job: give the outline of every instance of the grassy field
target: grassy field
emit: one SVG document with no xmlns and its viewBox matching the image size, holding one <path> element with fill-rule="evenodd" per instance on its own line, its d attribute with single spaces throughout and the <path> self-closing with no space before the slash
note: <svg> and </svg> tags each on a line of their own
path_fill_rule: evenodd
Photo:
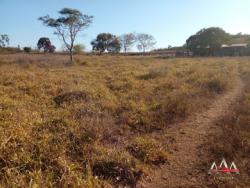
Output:
<svg viewBox="0 0 250 188">
<path fill-rule="evenodd" d="M 15 55 L 0 55 L 0 62 L 0 185 L 7 187 L 17 186 L 26 187 L 64 187 L 68 186 L 77 187 L 102 187 L 116 184 L 134 186 L 139 179 L 147 175 L 151 168 L 167 163 L 170 154 L 167 150 L 167 146 L 151 137 L 152 133 L 166 129 L 172 124 L 183 121 L 193 114 L 205 110 L 217 96 L 222 95 L 234 87 L 234 79 L 237 75 L 237 65 L 239 64 L 242 77 L 248 84 L 250 79 L 249 58 L 206 58 L 166 59 L 154 57 L 93 56 L 77 56 L 73 65 L 67 62 L 68 57 L 57 55 L 33 55 L 17 54 Z M 250 90 L 247 86 L 242 103 L 246 107 L 236 111 L 243 117 L 241 121 L 249 122 L 249 96 Z M 243 131 L 242 136 L 249 139 L 250 134 Z"/>
</svg>

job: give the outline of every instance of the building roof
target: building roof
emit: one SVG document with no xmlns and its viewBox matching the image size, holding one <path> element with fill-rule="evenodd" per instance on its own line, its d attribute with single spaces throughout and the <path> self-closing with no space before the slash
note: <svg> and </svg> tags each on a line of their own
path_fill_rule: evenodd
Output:
<svg viewBox="0 0 250 188">
<path fill-rule="evenodd" d="M 224 48 L 237 47 L 245 47 L 245 48 L 249 45 L 246 43 L 240 43 L 238 44 L 234 44 L 228 45 L 224 44 L 220 47 Z"/>
</svg>

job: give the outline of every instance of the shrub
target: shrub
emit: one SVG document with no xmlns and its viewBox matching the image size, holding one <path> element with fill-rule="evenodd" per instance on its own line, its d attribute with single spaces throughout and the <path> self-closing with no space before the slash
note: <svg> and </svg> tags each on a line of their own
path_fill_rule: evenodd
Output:
<svg viewBox="0 0 250 188">
<path fill-rule="evenodd" d="M 53 99 L 56 104 L 59 105 L 63 104 L 64 103 L 70 103 L 76 101 L 82 101 L 82 100 L 86 101 L 87 99 L 87 94 L 85 92 L 81 91 L 76 91 L 72 92 L 69 92 L 61 94 L 57 96 Z"/>
<path fill-rule="evenodd" d="M 81 44 L 76 44 L 78 45 L 74 45 L 73 49 L 74 53 L 79 54 L 83 53 L 86 48 L 85 46 Z"/>
<path fill-rule="evenodd" d="M 158 77 L 158 75 L 159 77 L 161 73 L 159 72 L 154 71 L 150 71 L 150 72 L 144 74 L 137 77 L 138 79 L 143 80 L 150 80 Z"/>
<path fill-rule="evenodd" d="M 146 163 L 157 165 L 166 163 L 168 159 L 168 153 L 164 150 L 162 146 L 155 141 L 154 139 L 145 137 L 138 137 L 133 140 L 133 142 L 127 148 L 127 149 L 131 155 L 132 155 L 138 159 Z"/>
<path fill-rule="evenodd" d="M 164 102 L 160 103 L 152 108 L 155 110 L 156 116 L 157 118 L 157 114 L 167 122 L 170 123 L 174 122 L 174 121 L 179 119 L 177 118 L 185 118 L 188 114 L 189 105 L 187 97 L 187 95 L 177 92 L 175 92 L 171 94 L 165 99 L 164 98 Z"/>
<path fill-rule="evenodd" d="M 101 161 L 94 164 L 92 169 L 93 173 L 93 175 L 102 178 L 100 179 L 110 180 L 115 183 L 126 185 L 129 185 L 134 187 L 136 184 L 141 175 L 141 171 L 137 171 L 130 167 L 129 165 L 118 162 L 112 161 Z"/>
<path fill-rule="evenodd" d="M 29 53 L 31 52 L 31 48 L 29 47 L 25 47 L 23 48 L 24 52 Z"/>
<path fill-rule="evenodd" d="M 205 81 L 205 87 L 211 92 L 217 93 L 218 94 L 222 93 L 225 89 L 225 85 L 221 79 L 215 78 L 211 78 L 213 79 L 209 79 L 206 83 Z"/>
<path fill-rule="evenodd" d="M 77 65 L 84 66 L 88 64 L 88 62 L 86 61 L 82 61 L 81 59 L 77 58 L 75 58 L 75 62 Z"/>
</svg>

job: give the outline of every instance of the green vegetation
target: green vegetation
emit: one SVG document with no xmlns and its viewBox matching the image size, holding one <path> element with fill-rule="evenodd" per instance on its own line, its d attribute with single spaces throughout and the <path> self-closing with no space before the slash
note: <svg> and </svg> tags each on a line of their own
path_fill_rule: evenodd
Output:
<svg viewBox="0 0 250 188">
<path fill-rule="evenodd" d="M 32 49 L 30 48 L 32 47 L 24 47 L 23 50 L 24 52 L 29 53 L 30 53 Z"/>
</svg>

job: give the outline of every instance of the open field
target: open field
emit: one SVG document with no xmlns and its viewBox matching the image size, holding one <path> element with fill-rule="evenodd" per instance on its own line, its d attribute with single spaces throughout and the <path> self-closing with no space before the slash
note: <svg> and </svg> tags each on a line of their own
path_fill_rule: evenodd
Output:
<svg viewBox="0 0 250 188">
<path fill-rule="evenodd" d="M 212 185 L 215 187 L 226 182 L 207 181 L 206 177 L 211 161 L 220 160 L 222 156 L 237 160 L 244 176 L 234 181 L 243 187 L 247 185 L 247 178 L 250 174 L 249 150 L 250 136 L 249 126 L 250 122 L 250 58 L 194 58 L 166 59 L 153 57 L 95 56 L 76 56 L 74 65 L 69 64 L 66 57 L 59 55 L 42 55 L 14 54 L 12 55 L 0 55 L 0 185 L 4 187 L 67 187 L 110 187 L 115 185 L 135 187 L 137 185 L 141 187 L 149 185 L 155 187 L 163 185 L 154 184 L 154 180 L 164 183 L 163 178 L 168 182 L 168 177 L 161 177 L 156 173 L 161 168 L 165 172 L 172 169 L 170 164 L 175 164 L 174 157 L 185 153 L 176 153 L 176 142 L 183 143 L 180 148 L 185 146 L 186 152 L 191 151 L 194 157 L 198 147 L 203 147 L 202 164 L 198 163 L 196 178 L 188 186 Z M 193 141 L 197 127 L 185 124 L 195 116 L 199 118 L 199 114 L 205 114 L 207 118 L 201 118 L 199 123 L 203 133 L 197 132 L 198 136 L 205 136 L 199 141 Z M 178 179 L 168 186 L 176 187 Z M 225 101 L 218 104 L 214 106 L 215 101 Z M 197 165 L 196 157 L 191 165 Z M 191 178 L 183 176 L 183 182 Z M 186 143 L 192 143 L 189 150 Z M 212 125 L 214 131 L 209 131 Z M 236 123 L 235 130 L 231 129 Z M 225 134 L 227 139 L 222 139 Z"/>
</svg>

